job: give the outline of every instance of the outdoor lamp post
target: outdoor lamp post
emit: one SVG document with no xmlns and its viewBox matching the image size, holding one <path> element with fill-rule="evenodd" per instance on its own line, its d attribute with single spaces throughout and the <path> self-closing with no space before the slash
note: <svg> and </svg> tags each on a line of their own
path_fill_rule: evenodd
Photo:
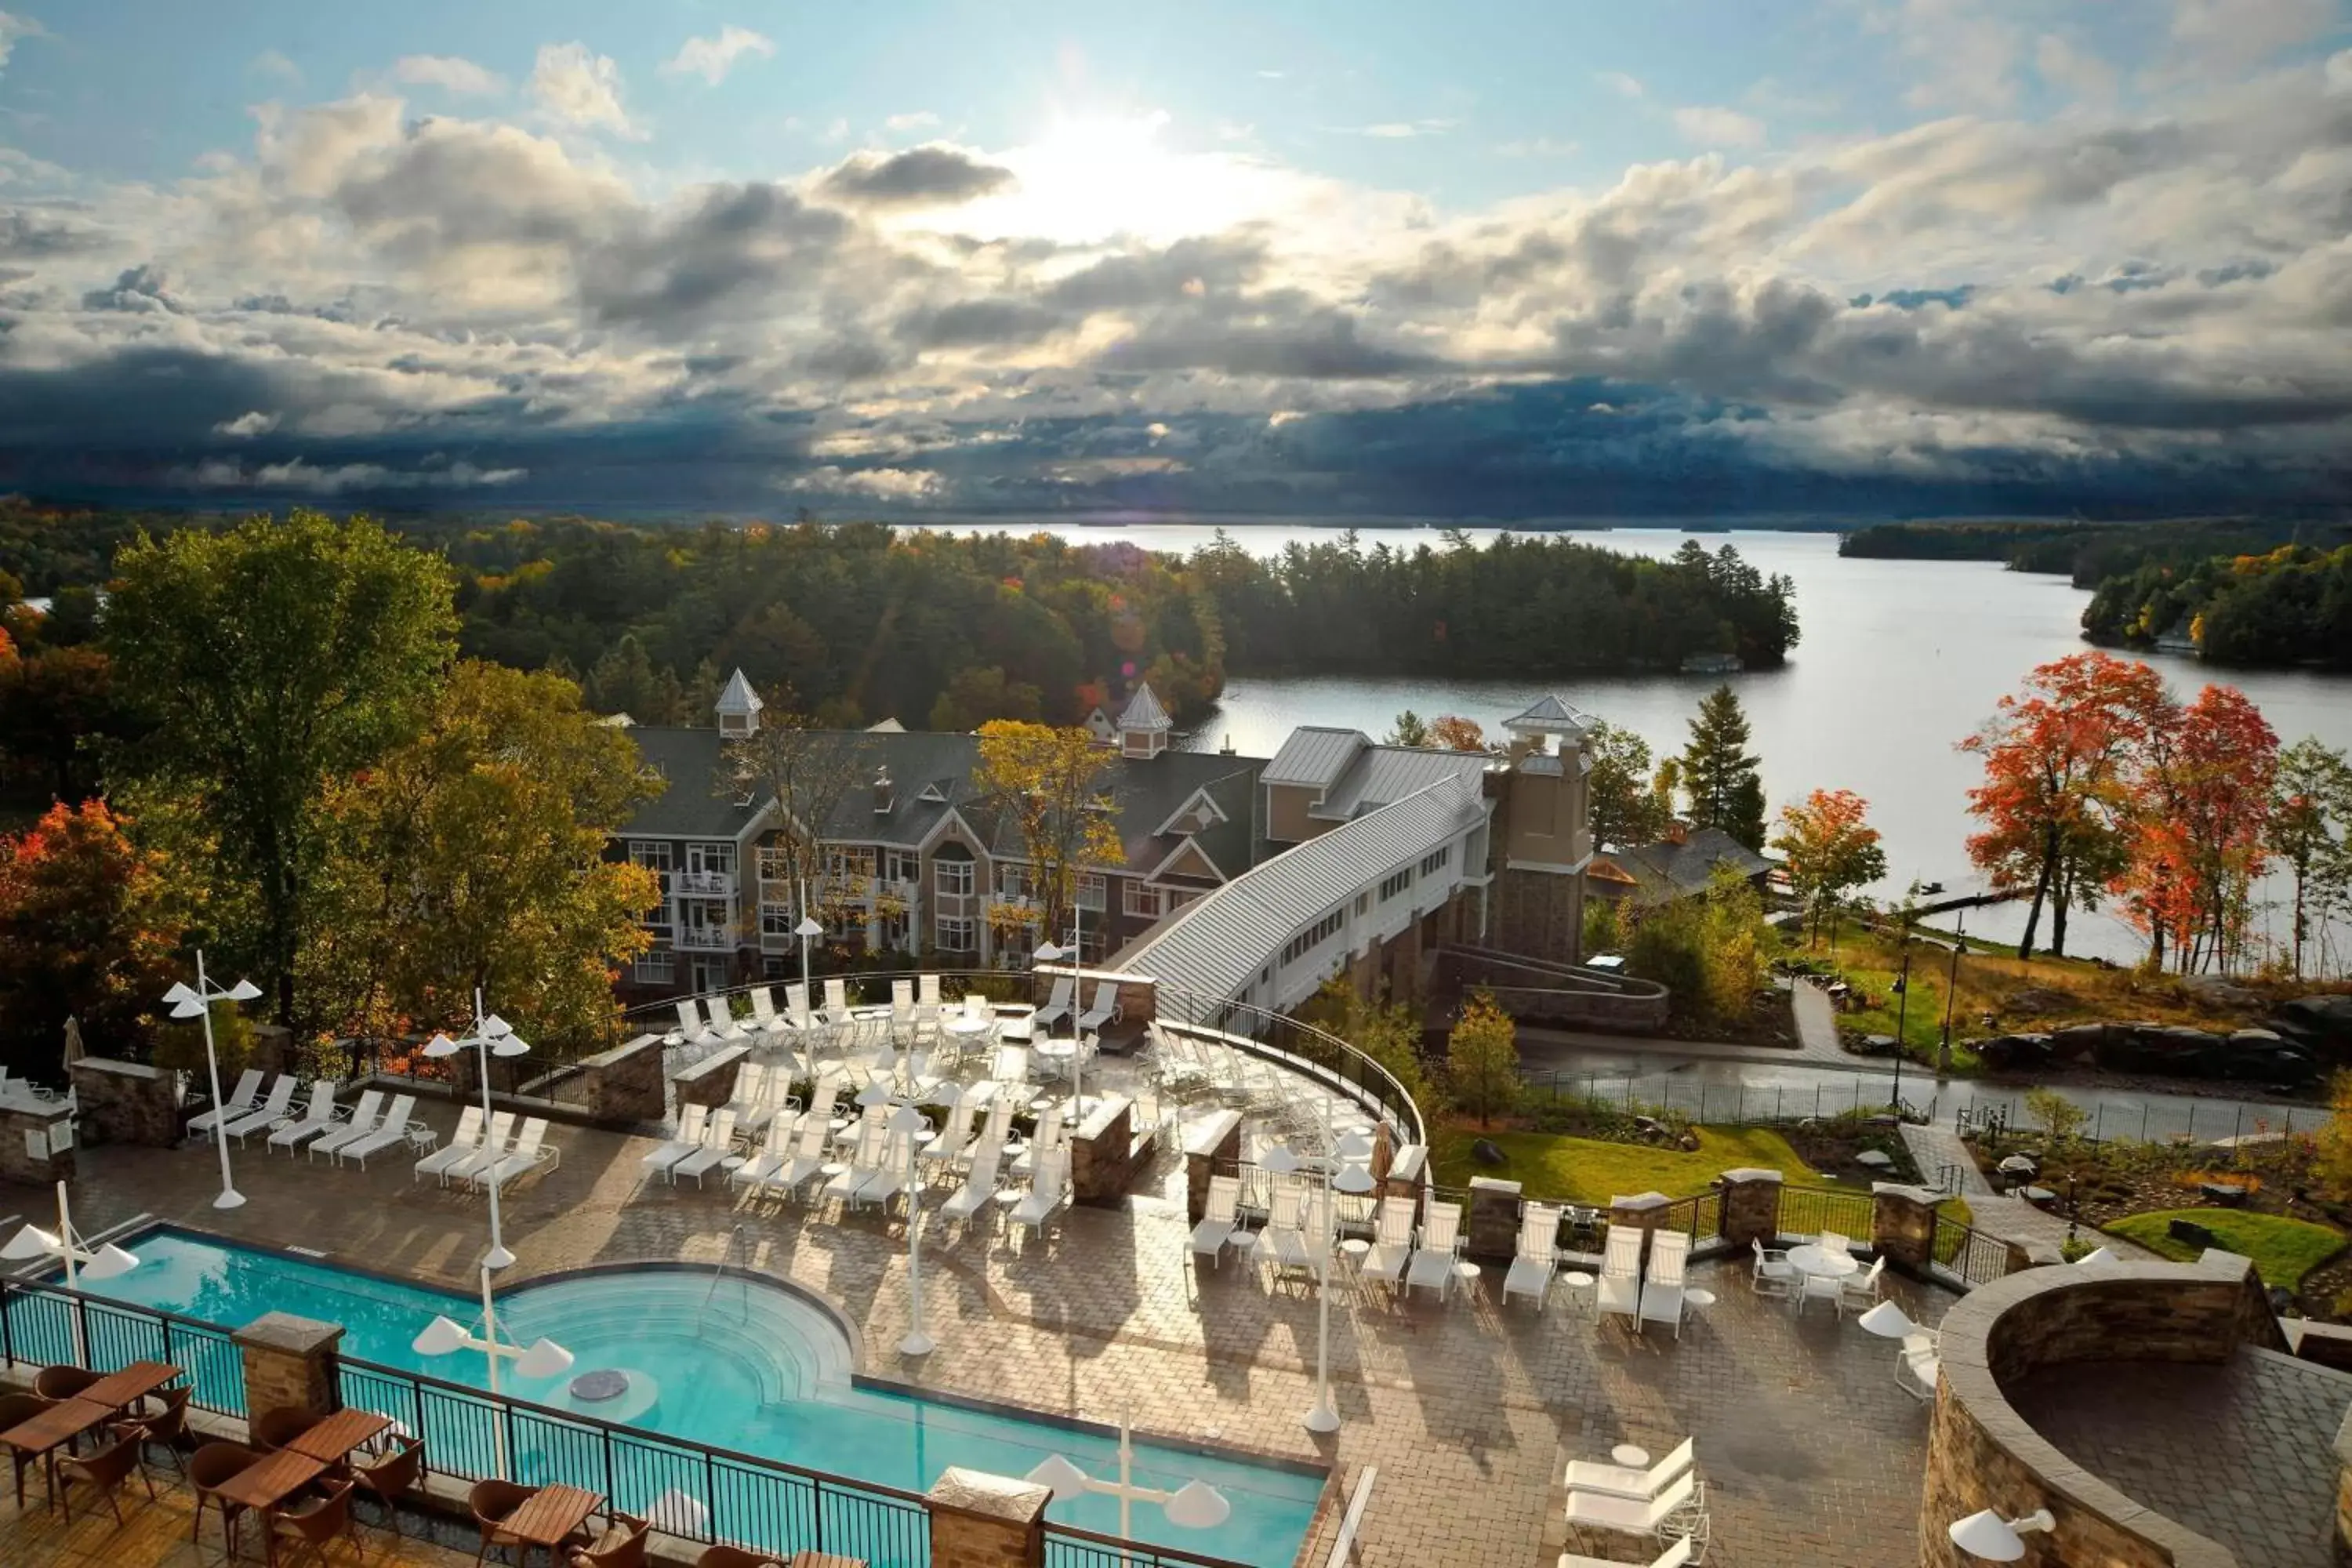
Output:
<svg viewBox="0 0 2352 1568">
<path fill-rule="evenodd" d="M 793 931 L 800 942 L 801 980 L 803 994 L 808 995 L 813 984 L 810 972 L 810 943 L 813 939 L 822 936 L 824 928 L 807 912 L 806 883 L 804 878 L 801 884 L 802 916 Z M 809 1036 L 812 1031 L 803 1027 L 803 1051 L 810 1085 L 810 1092 L 814 1095 L 816 1080 L 815 1047 Z M 814 997 L 811 995 L 803 1024 L 813 1023 L 816 1009 Z"/>
<path fill-rule="evenodd" d="M 1231 1504 L 1219 1491 L 1196 1479 L 1172 1490 L 1135 1485 L 1132 1479 L 1131 1410 L 1122 1414 L 1119 1436 L 1119 1476 L 1116 1481 L 1097 1480 L 1060 1454 L 1050 1455 L 1029 1472 L 1025 1479 L 1048 1487 L 1055 1501 L 1069 1501 L 1091 1493 L 1114 1496 L 1119 1499 L 1119 1534 L 1122 1540 L 1132 1540 L 1131 1511 L 1134 1501 L 1158 1503 L 1171 1524 L 1189 1529 L 1211 1529 L 1222 1524 L 1231 1516 Z"/>
<path fill-rule="evenodd" d="M 1948 1536 L 1958 1547 L 1973 1556 L 1995 1562 L 2014 1562 L 2022 1558 L 2025 1549 L 2021 1534 L 2055 1531 L 2055 1518 L 2046 1507 L 2017 1520 L 2004 1521 L 1996 1510 L 1988 1509 L 1954 1522 L 1947 1528 Z"/>
<path fill-rule="evenodd" d="M 447 1316 L 436 1315 L 415 1338 L 411 1346 L 419 1355 L 440 1356 L 468 1350 L 483 1354 L 487 1361 L 488 1391 L 495 1400 L 499 1395 L 500 1363 L 512 1360 L 517 1373 L 527 1378 L 554 1378 L 569 1369 L 574 1361 L 571 1352 L 542 1336 L 525 1348 L 500 1339 L 495 1316 L 491 1271 L 486 1261 L 480 1271 L 483 1332 L 477 1336 Z M 494 1454 L 499 1479 L 510 1479 L 503 1415 L 493 1416 Z"/>
<path fill-rule="evenodd" d="M 1353 1135 L 1335 1145 L 1332 1155 L 1314 1173 L 1322 1191 L 1323 1223 L 1318 1270 L 1318 1318 L 1316 1404 L 1302 1420 L 1308 1430 L 1318 1433 L 1336 1432 L 1341 1423 L 1331 1396 L 1328 1376 L 1329 1291 L 1328 1278 L 1331 1257 L 1338 1245 L 1336 1207 L 1331 1198 L 1334 1191 L 1360 1195 L 1372 1192 L 1377 1184 L 1360 1161 L 1370 1156 L 1370 1141 Z M 1308 1163 L 1286 1144 L 1279 1144 L 1263 1161 L 1264 1167 L 1282 1175 L 1307 1171 Z"/>
<path fill-rule="evenodd" d="M 195 952 L 196 979 L 193 988 L 184 983 L 174 984 L 163 995 L 175 1019 L 201 1018 L 215 1119 L 211 1135 L 218 1154 L 222 1189 L 213 1206 L 229 1210 L 242 1205 L 247 1200 L 233 1186 L 226 1138 L 218 1121 L 224 1108 L 210 1011 L 211 1003 L 222 1000 L 243 1002 L 257 998 L 262 993 L 248 980 L 242 980 L 225 989 L 214 986 L 206 975 L 202 949 Z"/>
<path fill-rule="evenodd" d="M 1898 1018 L 1895 1044 L 1893 1083 L 1889 1109 L 1895 1113 L 1899 1123 L 1901 1120 L 1901 1077 L 1907 1048 L 1905 1026 L 1907 1016 L 1908 986 L 1907 982 L 1911 958 L 1911 927 L 1906 919 L 1901 931 L 1901 972 L 1895 984 L 1898 998 Z"/>
<path fill-rule="evenodd" d="M 511 1058 L 526 1054 L 530 1047 L 515 1035 L 511 1026 L 495 1014 L 484 1014 L 481 990 L 477 988 L 475 995 L 475 1017 L 468 1036 L 455 1040 L 444 1034 L 436 1034 L 423 1050 L 427 1058 L 445 1058 L 470 1047 L 478 1051 L 486 1142 L 492 1117 L 488 1068 L 490 1057 Z M 514 1263 L 514 1256 L 503 1246 L 499 1205 L 499 1159 L 493 1158 L 488 1165 L 488 1205 L 491 1247 L 483 1262 L 487 1269 L 502 1269 Z"/>
<path fill-rule="evenodd" d="M 917 1179 L 917 1146 L 915 1135 L 929 1127 L 928 1120 L 909 1094 L 903 1097 L 886 1089 L 880 1080 L 870 1080 L 855 1099 L 861 1106 L 889 1105 L 895 1107 L 887 1123 L 888 1131 L 903 1141 L 907 1151 L 908 1238 L 909 1270 L 910 1327 L 898 1347 L 903 1356 L 919 1357 L 929 1354 L 937 1346 L 925 1329 L 919 1240 L 921 1215 L 919 1188 Z M 952 1100 L 955 1090 L 944 1090 Z"/>
<path fill-rule="evenodd" d="M 1082 1068 L 1084 1047 L 1079 1023 L 1083 1008 L 1082 909 L 1073 901 L 1073 938 L 1066 950 L 1048 943 L 1037 949 L 1036 958 L 1048 964 L 1068 958 L 1073 986 L 1069 1010 L 1072 1031 L 1071 1082 L 1073 1120 L 1083 1121 L 1085 1113 L 1082 1089 Z"/>
<path fill-rule="evenodd" d="M 62 1259 L 68 1289 L 78 1289 L 81 1278 L 100 1280 L 118 1277 L 137 1267 L 139 1258 L 110 1242 L 93 1248 L 75 1234 L 70 1222 L 67 1183 L 57 1182 L 58 1229 L 54 1234 L 28 1223 L 0 1250 L 0 1259 L 16 1262 L 51 1257 Z M 87 1367 L 89 1361 L 82 1311 L 69 1312 L 77 1363 Z"/>
</svg>

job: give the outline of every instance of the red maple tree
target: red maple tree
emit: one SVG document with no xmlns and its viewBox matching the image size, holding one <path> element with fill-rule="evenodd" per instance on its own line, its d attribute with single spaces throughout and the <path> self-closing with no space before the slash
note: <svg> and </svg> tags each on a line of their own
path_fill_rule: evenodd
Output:
<svg viewBox="0 0 2352 1568">
<path fill-rule="evenodd" d="M 2278 738 L 2254 704 L 2233 687 L 2210 685 L 2186 708 L 2168 704 L 2143 738 L 2134 780 L 2129 857 L 2111 884 L 2132 924 L 2150 937 L 2150 963 L 2160 969 L 2169 960 L 2184 972 L 2231 962 L 2243 947 L 2253 885 L 2268 865 L 2268 822 L 2278 764 Z"/>
</svg>

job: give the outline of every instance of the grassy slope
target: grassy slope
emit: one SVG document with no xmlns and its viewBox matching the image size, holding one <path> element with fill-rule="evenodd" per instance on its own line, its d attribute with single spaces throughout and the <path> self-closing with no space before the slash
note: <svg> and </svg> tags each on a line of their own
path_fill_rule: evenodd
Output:
<svg viewBox="0 0 2352 1568">
<path fill-rule="evenodd" d="M 2169 1220 L 2187 1218 L 2210 1230 L 2225 1248 L 2252 1258 L 2266 1284 L 2295 1289 L 2305 1274 L 2324 1262 L 2347 1243 L 2344 1235 L 2322 1226 L 2286 1217 L 2216 1208 L 2200 1207 L 2139 1214 L 2110 1223 L 2105 1228 L 2174 1260 L 2189 1261 L 2202 1250 L 2170 1237 L 2166 1230 Z"/>
<path fill-rule="evenodd" d="M 1724 1171 L 1745 1167 L 1779 1169 L 1792 1184 L 1824 1185 L 1829 1180 L 1811 1171 L 1780 1134 L 1763 1128 L 1698 1128 L 1700 1149 L 1694 1152 L 1528 1131 L 1498 1131 L 1488 1134 L 1508 1159 L 1503 1167 L 1480 1166 L 1470 1157 L 1475 1132 L 1441 1131 L 1433 1152 L 1439 1184 L 1458 1188 L 1478 1174 L 1521 1182 L 1526 1197 L 1604 1205 L 1612 1197 L 1655 1190 L 1675 1198 L 1705 1191 Z"/>
</svg>

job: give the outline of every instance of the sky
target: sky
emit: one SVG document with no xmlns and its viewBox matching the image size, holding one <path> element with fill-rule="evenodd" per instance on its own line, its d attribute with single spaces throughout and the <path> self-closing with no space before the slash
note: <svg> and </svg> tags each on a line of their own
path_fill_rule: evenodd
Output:
<svg viewBox="0 0 2352 1568">
<path fill-rule="evenodd" d="M 405 0 L 395 5 L 0 0 L 0 489 L 67 501 L 828 516 L 1040 511 L 1523 518 L 1705 513 L 2139 512 L 2352 504 L 2352 0 L 1205 0 L 1168 6 L 914 0 L 842 7 L 707 0 Z"/>
</svg>

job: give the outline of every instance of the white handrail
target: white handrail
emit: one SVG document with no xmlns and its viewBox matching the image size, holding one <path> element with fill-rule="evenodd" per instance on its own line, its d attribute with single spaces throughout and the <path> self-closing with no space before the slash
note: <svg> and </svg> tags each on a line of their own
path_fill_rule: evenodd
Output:
<svg viewBox="0 0 2352 1568">
<path fill-rule="evenodd" d="M 1344 1568 L 1351 1561 L 1356 1537 L 1364 1516 L 1377 1474 L 1377 1467 L 1367 1466 L 1362 1470 L 1351 1492 L 1341 1527 L 1327 1562 L 1327 1568 Z"/>
</svg>

